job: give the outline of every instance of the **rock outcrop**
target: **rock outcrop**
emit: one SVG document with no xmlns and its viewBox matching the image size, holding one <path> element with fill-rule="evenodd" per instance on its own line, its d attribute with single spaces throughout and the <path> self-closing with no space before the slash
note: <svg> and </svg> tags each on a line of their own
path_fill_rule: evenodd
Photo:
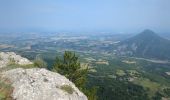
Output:
<svg viewBox="0 0 170 100">
<path fill-rule="evenodd" d="M 77 87 L 65 77 L 57 73 L 49 71 L 43 68 L 29 68 L 31 69 L 15 68 L 17 69 L 12 69 L 1 73 L 2 75 L 2 77 L 7 78 L 10 80 L 11 84 L 14 89 L 12 94 L 11 95 L 14 100 L 87 100 L 87 98 L 83 93 L 79 91 Z M 9 56 L 13 58 L 17 64 L 29 64 L 33 63 L 28 60 L 14 53 L 0 53 L 2 59 L 1 60 L 2 63 L 4 60 L 9 61 L 7 60 Z M 6 55 L 4 56 L 2 58 L 2 55 Z M 6 65 L 2 66 L 5 67 L 5 66 Z"/>
<path fill-rule="evenodd" d="M 6 67 L 8 63 L 13 62 L 20 65 L 23 65 L 34 64 L 28 60 L 29 59 L 24 58 L 19 55 L 18 55 L 13 52 L 5 52 L 7 53 L 3 52 L 0 52 L 0 68 L 5 67 Z"/>
</svg>

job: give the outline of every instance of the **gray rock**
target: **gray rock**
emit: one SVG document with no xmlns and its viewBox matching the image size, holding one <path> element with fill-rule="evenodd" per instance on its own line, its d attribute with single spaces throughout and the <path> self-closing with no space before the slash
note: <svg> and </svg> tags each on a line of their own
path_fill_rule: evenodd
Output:
<svg viewBox="0 0 170 100">
<path fill-rule="evenodd" d="M 57 73 L 52 72 L 45 69 L 41 69 L 37 68 L 27 69 L 18 68 L 16 69 L 10 70 L 6 72 L 3 73 L 3 77 L 5 77 L 11 80 L 12 84 L 12 85 L 14 88 L 13 94 L 12 95 L 13 99 L 18 100 L 87 100 L 87 97 L 81 92 L 78 89 L 75 85 L 66 78 L 63 76 Z M 60 88 L 65 85 L 72 87 L 73 91 L 73 93 L 69 93 L 62 89 Z"/>
<path fill-rule="evenodd" d="M 2 71 L 0 74 L 0 76 L 8 79 L 11 81 L 11 85 L 12 85 L 14 89 L 12 94 L 11 95 L 14 100 L 87 100 L 87 97 L 81 92 L 79 90 L 76 86 L 65 77 L 57 73 L 49 71 L 45 69 L 36 68 L 26 69 L 21 68 L 18 68 L 14 69 L 6 71 Z M 29 59 L 24 58 L 19 55 L 16 55 L 16 54 L 12 52 L 8 52 L 4 53 L 5 52 L 0 52 L 0 68 L 6 67 L 10 61 L 11 59 L 17 64 L 21 65 L 34 64 L 28 60 Z M 67 85 L 67 89 L 63 89 L 62 87 Z M 68 91 L 71 89 L 71 92 Z"/>
<path fill-rule="evenodd" d="M 17 64 L 23 65 L 34 64 L 28 60 L 29 59 L 24 58 L 19 55 L 18 55 L 13 52 L 0 52 L 0 68 L 7 66 L 7 64 L 11 62 L 12 61 Z"/>
</svg>

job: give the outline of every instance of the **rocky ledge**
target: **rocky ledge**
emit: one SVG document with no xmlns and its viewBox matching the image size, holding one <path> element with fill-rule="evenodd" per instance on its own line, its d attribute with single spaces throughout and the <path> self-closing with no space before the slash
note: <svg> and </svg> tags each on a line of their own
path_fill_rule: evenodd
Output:
<svg viewBox="0 0 170 100">
<path fill-rule="evenodd" d="M 5 52 L 7 53 L 3 52 L 0 52 L 0 68 L 5 67 L 6 67 L 9 62 L 13 62 L 20 65 L 23 65 L 34 64 L 26 58 L 21 57 L 21 56 L 16 54 L 13 52 Z"/>
<path fill-rule="evenodd" d="M 45 69 L 41 68 L 29 68 L 31 69 L 15 68 L 17 69 L 13 69 L 0 73 L 2 77 L 9 79 L 13 88 L 14 88 L 12 93 L 11 96 L 14 100 L 87 100 L 87 98 L 83 93 L 79 91 L 77 87 L 65 77 L 57 73 L 49 71 Z M 15 60 L 16 58 L 14 57 L 18 57 L 16 62 L 18 62 L 21 60 L 19 58 L 23 59 L 26 59 L 19 56 L 14 53 L 10 53 L 14 59 Z M 27 64 L 25 63 L 26 61 L 28 65 L 29 64 L 32 62 L 25 60 L 24 61 L 24 64 Z M 4 61 L 2 59 L 6 59 L 4 57 L 1 59 L 2 63 Z M 7 56 L 7 53 L 4 54 Z M 19 64 L 21 63 L 17 63 Z M 1 54 L 2 56 L 2 53 Z"/>
</svg>

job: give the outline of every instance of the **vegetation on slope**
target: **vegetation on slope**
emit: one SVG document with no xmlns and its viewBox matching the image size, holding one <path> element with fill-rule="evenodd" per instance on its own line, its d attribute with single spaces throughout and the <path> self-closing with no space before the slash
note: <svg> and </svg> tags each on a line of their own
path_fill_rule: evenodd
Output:
<svg viewBox="0 0 170 100">
<path fill-rule="evenodd" d="M 5 78 L 0 77 L 0 100 L 12 100 L 11 95 L 11 94 L 13 90 L 12 86 L 11 85 L 9 80 Z"/>
<path fill-rule="evenodd" d="M 57 72 L 65 76 L 71 81 L 82 91 L 86 94 L 89 100 L 97 100 L 97 98 L 95 92 L 96 92 L 94 88 L 88 89 L 85 87 L 86 85 L 88 71 L 88 67 L 82 66 L 81 65 L 79 59 L 75 54 L 75 53 L 69 51 L 65 51 L 64 55 L 62 56 L 64 57 L 56 57 L 55 63 L 52 69 L 52 71 Z"/>
</svg>

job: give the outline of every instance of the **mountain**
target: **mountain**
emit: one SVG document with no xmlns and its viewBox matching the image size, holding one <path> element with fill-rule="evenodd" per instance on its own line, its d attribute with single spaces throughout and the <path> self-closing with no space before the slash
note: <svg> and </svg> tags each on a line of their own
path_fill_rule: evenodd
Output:
<svg viewBox="0 0 170 100">
<path fill-rule="evenodd" d="M 141 58 L 151 58 L 165 60 L 170 60 L 170 40 L 165 39 L 161 37 L 151 30 L 147 30 L 149 29 L 145 30 L 139 34 L 133 37 L 123 41 L 118 44 L 116 53 L 119 55 L 124 56 L 143 57 Z"/>
</svg>

